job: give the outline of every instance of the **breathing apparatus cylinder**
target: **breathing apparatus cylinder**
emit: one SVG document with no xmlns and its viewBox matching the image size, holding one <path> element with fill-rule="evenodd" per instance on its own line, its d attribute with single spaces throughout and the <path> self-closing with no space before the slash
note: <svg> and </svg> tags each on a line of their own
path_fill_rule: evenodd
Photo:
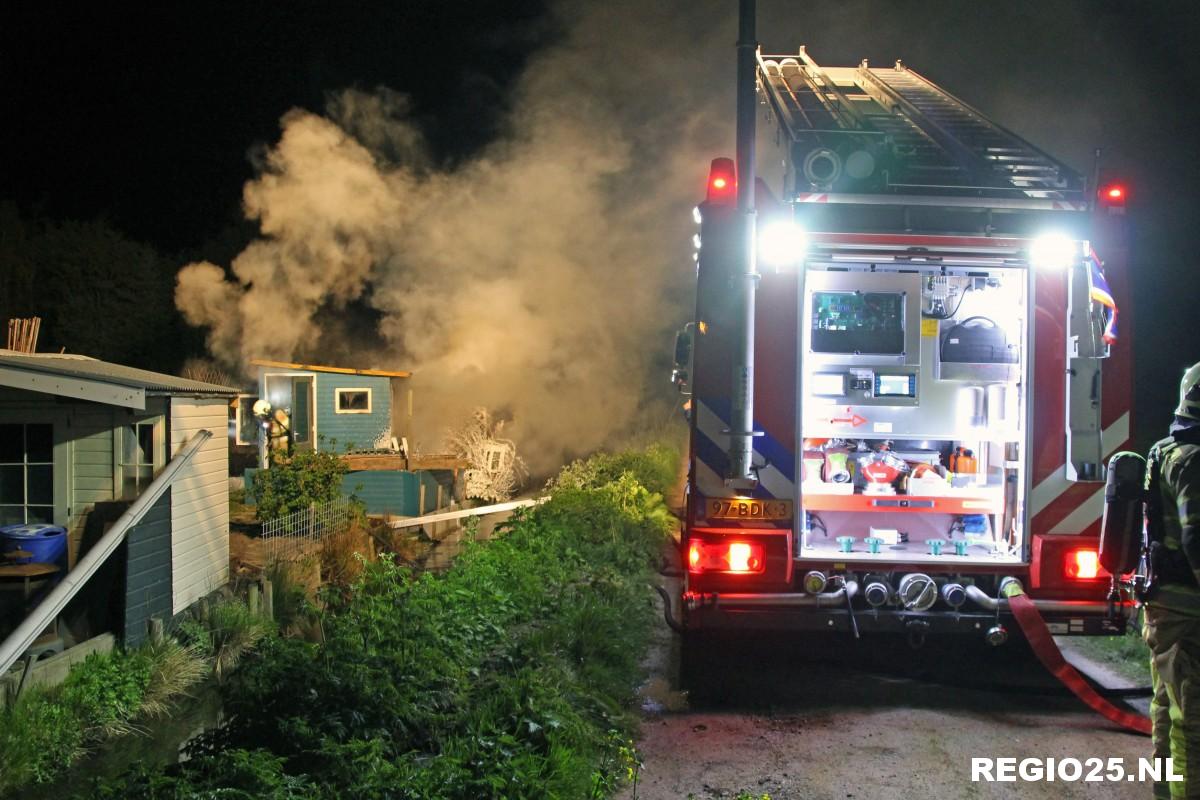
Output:
<svg viewBox="0 0 1200 800">
<path fill-rule="evenodd" d="M 1104 569 L 1114 576 L 1131 573 L 1137 566 L 1143 541 L 1143 526 L 1145 503 L 1146 460 L 1137 453 L 1122 451 L 1112 456 L 1107 467 L 1105 498 L 1099 545 L 1099 560 Z"/>
</svg>

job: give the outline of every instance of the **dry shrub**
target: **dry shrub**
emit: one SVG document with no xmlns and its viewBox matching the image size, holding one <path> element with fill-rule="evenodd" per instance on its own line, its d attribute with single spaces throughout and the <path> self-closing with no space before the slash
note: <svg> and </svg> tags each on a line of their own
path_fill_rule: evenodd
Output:
<svg viewBox="0 0 1200 800">
<path fill-rule="evenodd" d="M 246 572 L 258 572 L 264 568 L 265 562 L 262 551 L 262 540 L 258 538 L 253 538 L 237 532 L 230 532 L 229 539 L 231 570 L 234 574 L 240 573 L 244 567 Z"/>
<path fill-rule="evenodd" d="M 321 574 L 324 582 L 343 585 L 351 584 L 361 575 L 365 563 L 375 562 L 375 549 L 369 528 L 363 520 L 353 518 L 347 527 L 322 539 L 320 551 Z"/>
<path fill-rule="evenodd" d="M 388 549 L 397 555 L 400 561 L 404 563 L 414 563 L 422 560 L 427 557 L 431 549 L 431 545 L 428 539 L 423 539 L 419 533 L 419 529 L 404 529 L 395 531 L 388 539 Z"/>
</svg>

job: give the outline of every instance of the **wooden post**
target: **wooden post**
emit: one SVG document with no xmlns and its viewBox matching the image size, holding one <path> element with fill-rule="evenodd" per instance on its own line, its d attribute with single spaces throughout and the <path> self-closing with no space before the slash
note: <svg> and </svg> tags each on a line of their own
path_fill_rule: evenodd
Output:
<svg viewBox="0 0 1200 800">
<path fill-rule="evenodd" d="M 442 509 L 443 497 L 443 488 L 439 480 L 437 486 L 435 511 L 439 511 Z M 444 530 L 449 526 L 445 524 L 440 524 L 441 529 Z"/>
<path fill-rule="evenodd" d="M 273 585 L 272 581 L 268 579 L 263 579 L 263 607 L 264 617 L 269 620 L 274 620 L 273 599 Z"/>
<path fill-rule="evenodd" d="M 36 660 L 33 655 L 26 656 L 24 667 L 14 696 L 14 700 L 19 699 L 26 685 L 28 679 L 31 673 Z"/>
<path fill-rule="evenodd" d="M 259 601 L 259 588 L 257 583 L 251 583 L 248 592 L 248 605 L 249 611 L 252 616 L 258 616 L 260 604 Z"/>
<path fill-rule="evenodd" d="M 151 617 L 149 621 L 149 636 L 152 643 L 159 644 L 163 641 L 165 631 L 163 619 L 157 617 Z"/>
</svg>

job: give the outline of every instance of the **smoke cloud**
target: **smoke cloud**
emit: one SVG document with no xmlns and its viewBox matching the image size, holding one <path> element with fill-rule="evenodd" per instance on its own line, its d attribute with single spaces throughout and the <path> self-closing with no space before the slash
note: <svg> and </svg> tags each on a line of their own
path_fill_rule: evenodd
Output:
<svg viewBox="0 0 1200 800">
<path fill-rule="evenodd" d="M 560 43 L 534 57 L 517 84 L 505 135 L 468 161 L 447 170 L 433 167 L 405 99 L 390 90 L 344 91 L 331 99 L 323 115 L 297 109 L 282 117 L 282 133 L 243 192 L 245 214 L 260 225 L 261 236 L 224 269 L 208 262 L 188 264 L 179 273 L 175 300 L 189 322 L 209 328 L 209 348 L 221 361 L 238 368 L 252 358 L 321 359 L 322 337 L 351 303 L 365 303 L 381 314 L 378 332 L 385 346 L 359 350 L 354 366 L 413 370 L 418 439 L 427 450 L 437 449 L 443 431 L 482 404 L 512 419 L 506 428 L 535 472 L 603 445 L 636 426 L 648 405 L 671 395 L 666 373 L 671 330 L 688 317 L 693 302 L 690 209 L 701 192 L 708 159 L 729 150 L 732 139 L 732 23 L 724 3 L 682 21 L 663 8 L 572 2 L 555 9 L 566 31 Z M 717 82 L 695 72 L 697 47 L 707 47 Z"/>
<path fill-rule="evenodd" d="M 254 357 L 338 360 L 356 366 L 413 370 L 417 437 L 427 451 L 438 448 L 442 432 L 482 404 L 511 419 L 507 428 L 536 473 L 610 442 L 645 418 L 648 403 L 671 396 L 666 376 L 671 330 L 688 318 L 693 301 L 690 208 L 701 195 L 708 161 L 733 152 L 734 3 L 708 0 L 685 4 L 564 0 L 553 7 L 562 39 L 533 57 L 513 90 L 501 137 L 467 161 L 446 169 L 434 163 L 405 97 L 388 89 L 344 91 L 331 98 L 323 114 L 297 109 L 282 117 L 282 133 L 243 192 L 246 216 L 259 224 L 262 235 L 225 269 L 209 263 L 189 264 L 179 273 L 176 302 L 191 323 L 208 327 L 212 353 L 234 368 Z M 1060 115 L 1055 109 L 1079 101 L 1074 81 L 1041 81 L 1045 62 L 1063 62 L 1060 32 L 1088 28 L 1079 10 L 1046 8 L 1034 24 L 1019 15 L 997 21 L 956 5 L 890 14 L 886 25 L 863 25 L 881 10 L 870 0 L 813 1 L 801 9 L 791 2 L 760 3 L 759 31 L 765 52 L 787 52 L 806 42 L 821 63 L 847 66 L 866 56 L 883 65 L 898 57 L 1039 144 L 1086 169 L 1086 153 L 1104 120 Z M 1086 39 L 1072 40 L 1074 49 L 1064 68 L 1072 75 L 1093 69 Z M 379 315 L 377 336 L 356 343 L 352 321 L 366 309 Z M 1014 58 L 1017 41 L 1040 57 Z M 1084 105 L 1119 114 L 1090 95 Z"/>
</svg>

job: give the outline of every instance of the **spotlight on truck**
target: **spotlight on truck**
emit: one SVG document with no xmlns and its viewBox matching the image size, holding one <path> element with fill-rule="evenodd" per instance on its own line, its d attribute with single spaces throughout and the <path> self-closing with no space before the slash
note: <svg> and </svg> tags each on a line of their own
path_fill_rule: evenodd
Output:
<svg viewBox="0 0 1200 800">
<path fill-rule="evenodd" d="M 790 220 L 777 220 L 765 224 L 759 232 L 758 245 L 758 256 L 761 264 L 778 269 L 795 267 L 803 260 L 807 243 L 807 238 L 803 229 Z"/>
<path fill-rule="evenodd" d="M 1066 269 L 1081 256 L 1077 243 L 1065 235 L 1056 233 L 1050 233 L 1039 236 L 1033 240 L 1029 250 L 1030 263 L 1036 268 L 1053 269 Z"/>
</svg>

